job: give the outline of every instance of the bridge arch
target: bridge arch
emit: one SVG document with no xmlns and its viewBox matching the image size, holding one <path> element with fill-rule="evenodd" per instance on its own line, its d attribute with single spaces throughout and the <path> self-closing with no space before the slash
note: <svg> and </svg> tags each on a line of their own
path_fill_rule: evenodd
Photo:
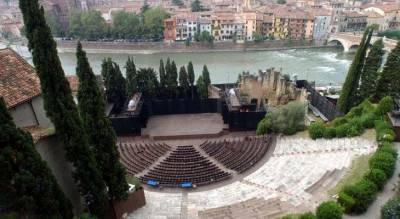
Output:
<svg viewBox="0 0 400 219">
<path fill-rule="evenodd" d="M 339 38 L 331 38 L 328 40 L 328 44 L 332 45 L 332 44 L 336 43 L 336 45 L 339 45 L 343 47 L 344 51 L 345 52 L 349 52 L 352 47 L 357 46 L 358 46 L 358 44 L 352 43 L 346 40 Z"/>
</svg>

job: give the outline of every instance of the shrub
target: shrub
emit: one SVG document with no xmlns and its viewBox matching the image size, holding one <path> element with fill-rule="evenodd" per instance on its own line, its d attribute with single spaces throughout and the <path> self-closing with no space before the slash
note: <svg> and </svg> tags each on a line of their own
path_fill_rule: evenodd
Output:
<svg viewBox="0 0 400 219">
<path fill-rule="evenodd" d="M 376 185 L 372 182 L 368 180 L 364 179 L 362 179 L 353 185 L 347 186 L 344 188 L 343 192 L 347 194 L 353 198 L 355 202 L 351 209 L 350 209 L 349 213 L 362 213 L 366 211 L 371 203 L 375 200 L 377 191 L 377 189 Z"/>
<path fill-rule="evenodd" d="M 360 117 L 362 115 L 363 111 L 363 105 L 361 104 L 357 106 L 352 108 L 346 115 L 345 117 L 350 119 L 354 117 Z"/>
<path fill-rule="evenodd" d="M 374 127 L 374 123 L 376 118 L 374 114 L 372 113 L 367 113 L 365 114 L 360 118 L 362 126 L 366 129 L 372 128 Z"/>
<path fill-rule="evenodd" d="M 341 191 L 338 196 L 338 203 L 340 203 L 342 207 L 343 206 L 346 213 L 348 213 L 352 212 L 352 209 L 355 204 L 355 200 L 350 196 L 343 191 Z"/>
<path fill-rule="evenodd" d="M 375 123 L 376 134 L 376 138 L 378 142 L 381 141 L 385 141 L 390 142 L 394 141 L 395 137 L 395 133 L 394 132 L 386 121 L 382 120 L 377 120 Z"/>
<path fill-rule="evenodd" d="M 324 131 L 323 137 L 329 139 L 335 138 L 336 136 L 336 129 L 332 127 L 327 127 Z"/>
<path fill-rule="evenodd" d="M 385 115 L 393 109 L 394 105 L 393 100 L 390 96 L 386 96 L 380 100 L 378 105 L 376 109 L 376 114 L 379 115 Z"/>
<path fill-rule="evenodd" d="M 339 126 L 336 129 L 336 136 L 340 138 L 347 137 L 348 135 L 348 133 L 351 128 L 352 127 L 348 124 L 343 124 Z"/>
<path fill-rule="evenodd" d="M 266 122 L 266 118 L 262 119 L 257 125 L 256 134 L 258 135 L 262 135 L 267 133 Z"/>
<path fill-rule="evenodd" d="M 390 155 L 391 153 L 394 158 L 398 157 L 397 156 L 397 151 L 393 148 L 393 144 L 388 142 L 383 142 L 378 149 L 378 151 L 385 152 L 389 153 Z"/>
<path fill-rule="evenodd" d="M 371 169 L 379 169 L 383 171 L 389 179 L 393 174 L 395 169 L 395 164 L 396 160 L 393 156 L 393 154 L 384 151 L 380 151 L 378 150 L 371 158 L 369 161 L 369 165 Z"/>
<path fill-rule="evenodd" d="M 299 219 L 316 219 L 317 217 L 311 212 L 306 212 L 308 213 L 301 214 L 299 217 Z"/>
<path fill-rule="evenodd" d="M 386 173 L 379 169 L 371 169 L 365 174 L 364 178 L 371 181 L 372 182 L 376 185 L 379 190 L 381 190 L 384 186 L 387 179 Z"/>
<path fill-rule="evenodd" d="M 319 205 L 316 211 L 316 215 L 318 219 L 341 219 L 343 214 L 343 209 L 336 203 L 332 201 L 326 201 L 328 202 L 324 202 Z"/>
<path fill-rule="evenodd" d="M 310 137 L 313 139 L 322 138 L 324 134 L 325 126 L 322 122 L 316 122 L 311 124 L 308 130 L 309 132 Z"/>
<path fill-rule="evenodd" d="M 392 219 L 399 218 L 400 216 L 400 198 L 394 198 L 385 203 L 381 210 L 381 218 L 384 219 Z"/>
<path fill-rule="evenodd" d="M 348 122 L 347 118 L 343 117 L 339 117 L 339 118 L 334 119 L 332 122 L 333 127 L 337 127 L 341 125 L 346 124 Z"/>
</svg>

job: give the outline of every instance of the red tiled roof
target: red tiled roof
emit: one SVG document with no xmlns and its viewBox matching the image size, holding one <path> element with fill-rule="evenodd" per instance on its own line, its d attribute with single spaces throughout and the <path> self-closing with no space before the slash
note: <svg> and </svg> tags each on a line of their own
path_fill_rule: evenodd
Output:
<svg viewBox="0 0 400 219">
<path fill-rule="evenodd" d="M 7 108 L 12 108 L 20 104 L 30 100 L 37 96 L 41 94 L 40 82 L 38 77 L 33 67 L 28 63 L 20 56 L 12 50 L 7 48 L 8 49 L 0 49 L 0 95 L 4 98 Z"/>
</svg>

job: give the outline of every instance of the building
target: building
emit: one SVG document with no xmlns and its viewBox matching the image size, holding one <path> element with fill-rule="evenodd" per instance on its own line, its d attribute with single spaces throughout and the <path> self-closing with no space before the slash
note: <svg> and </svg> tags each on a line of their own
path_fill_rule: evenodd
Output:
<svg viewBox="0 0 400 219">
<path fill-rule="evenodd" d="M 363 12 L 374 12 L 384 17 L 384 22 L 380 28 L 382 30 L 395 29 L 399 29 L 400 27 L 400 5 L 396 3 L 392 2 L 390 2 L 385 3 L 381 3 L 365 5 L 363 8 Z"/>
<path fill-rule="evenodd" d="M 349 32 L 364 31 L 367 26 L 367 15 L 356 12 L 345 12 L 346 22 L 346 28 L 345 32 Z"/>
<path fill-rule="evenodd" d="M 378 31 L 380 32 L 385 30 L 385 20 L 384 16 L 380 15 L 380 14 L 373 11 L 368 11 L 363 13 L 366 15 L 367 15 L 367 26 L 373 25 L 377 25 L 378 27 Z"/>
<path fill-rule="evenodd" d="M 330 6 L 331 12 L 331 28 L 330 32 L 332 33 L 336 33 L 339 32 L 340 27 L 340 18 L 344 9 L 344 3 L 342 2 L 332 2 Z"/>
<path fill-rule="evenodd" d="M 331 23 L 331 17 L 332 19 L 330 12 L 325 10 L 319 10 L 319 9 L 315 11 L 314 16 L 314 22 L 312 36 L 313 39 L 318 41 L 327 39 L 330 31 Z"/>
<path fill-rule="evenodd" d="M 40 82 L 33 67 L 14 51 L 8 48 L 0 50 L 0 95 L 5 101 L 7 107 L 15 123 L 19 127 L 38 127 L 47 128 L 52 126 L 50 120 L 46 117 L 46 113 L 43 106 L 43 100 L 41 94 Z"/>
<path fill-rule="evenodd" d="M 176 39 L 177 34 L 176 33 L 176 19 L 174 18 L 171 18 L 164 20 L 164 29 L 163 34 L 165 42 L 166 41 L 175 41 Z"/>
</svg>

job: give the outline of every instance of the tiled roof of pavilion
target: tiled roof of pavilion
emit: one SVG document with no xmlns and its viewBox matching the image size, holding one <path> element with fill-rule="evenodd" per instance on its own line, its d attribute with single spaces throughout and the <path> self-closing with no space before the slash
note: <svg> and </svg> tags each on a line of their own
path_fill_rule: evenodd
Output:
<svg viewBox="0 0 400 219">
<path fill-rule="evenodd" d="M 6 103 L 7 108 L 12 108 L 18 105 L 28 101 L 41 94 L 40 83 L 38 76 L 36 74 L 35 69 L 13 50 L 6 48 L 8 49 L 0 49 L 0 94 L 4 99 Z"/>
</svg>

